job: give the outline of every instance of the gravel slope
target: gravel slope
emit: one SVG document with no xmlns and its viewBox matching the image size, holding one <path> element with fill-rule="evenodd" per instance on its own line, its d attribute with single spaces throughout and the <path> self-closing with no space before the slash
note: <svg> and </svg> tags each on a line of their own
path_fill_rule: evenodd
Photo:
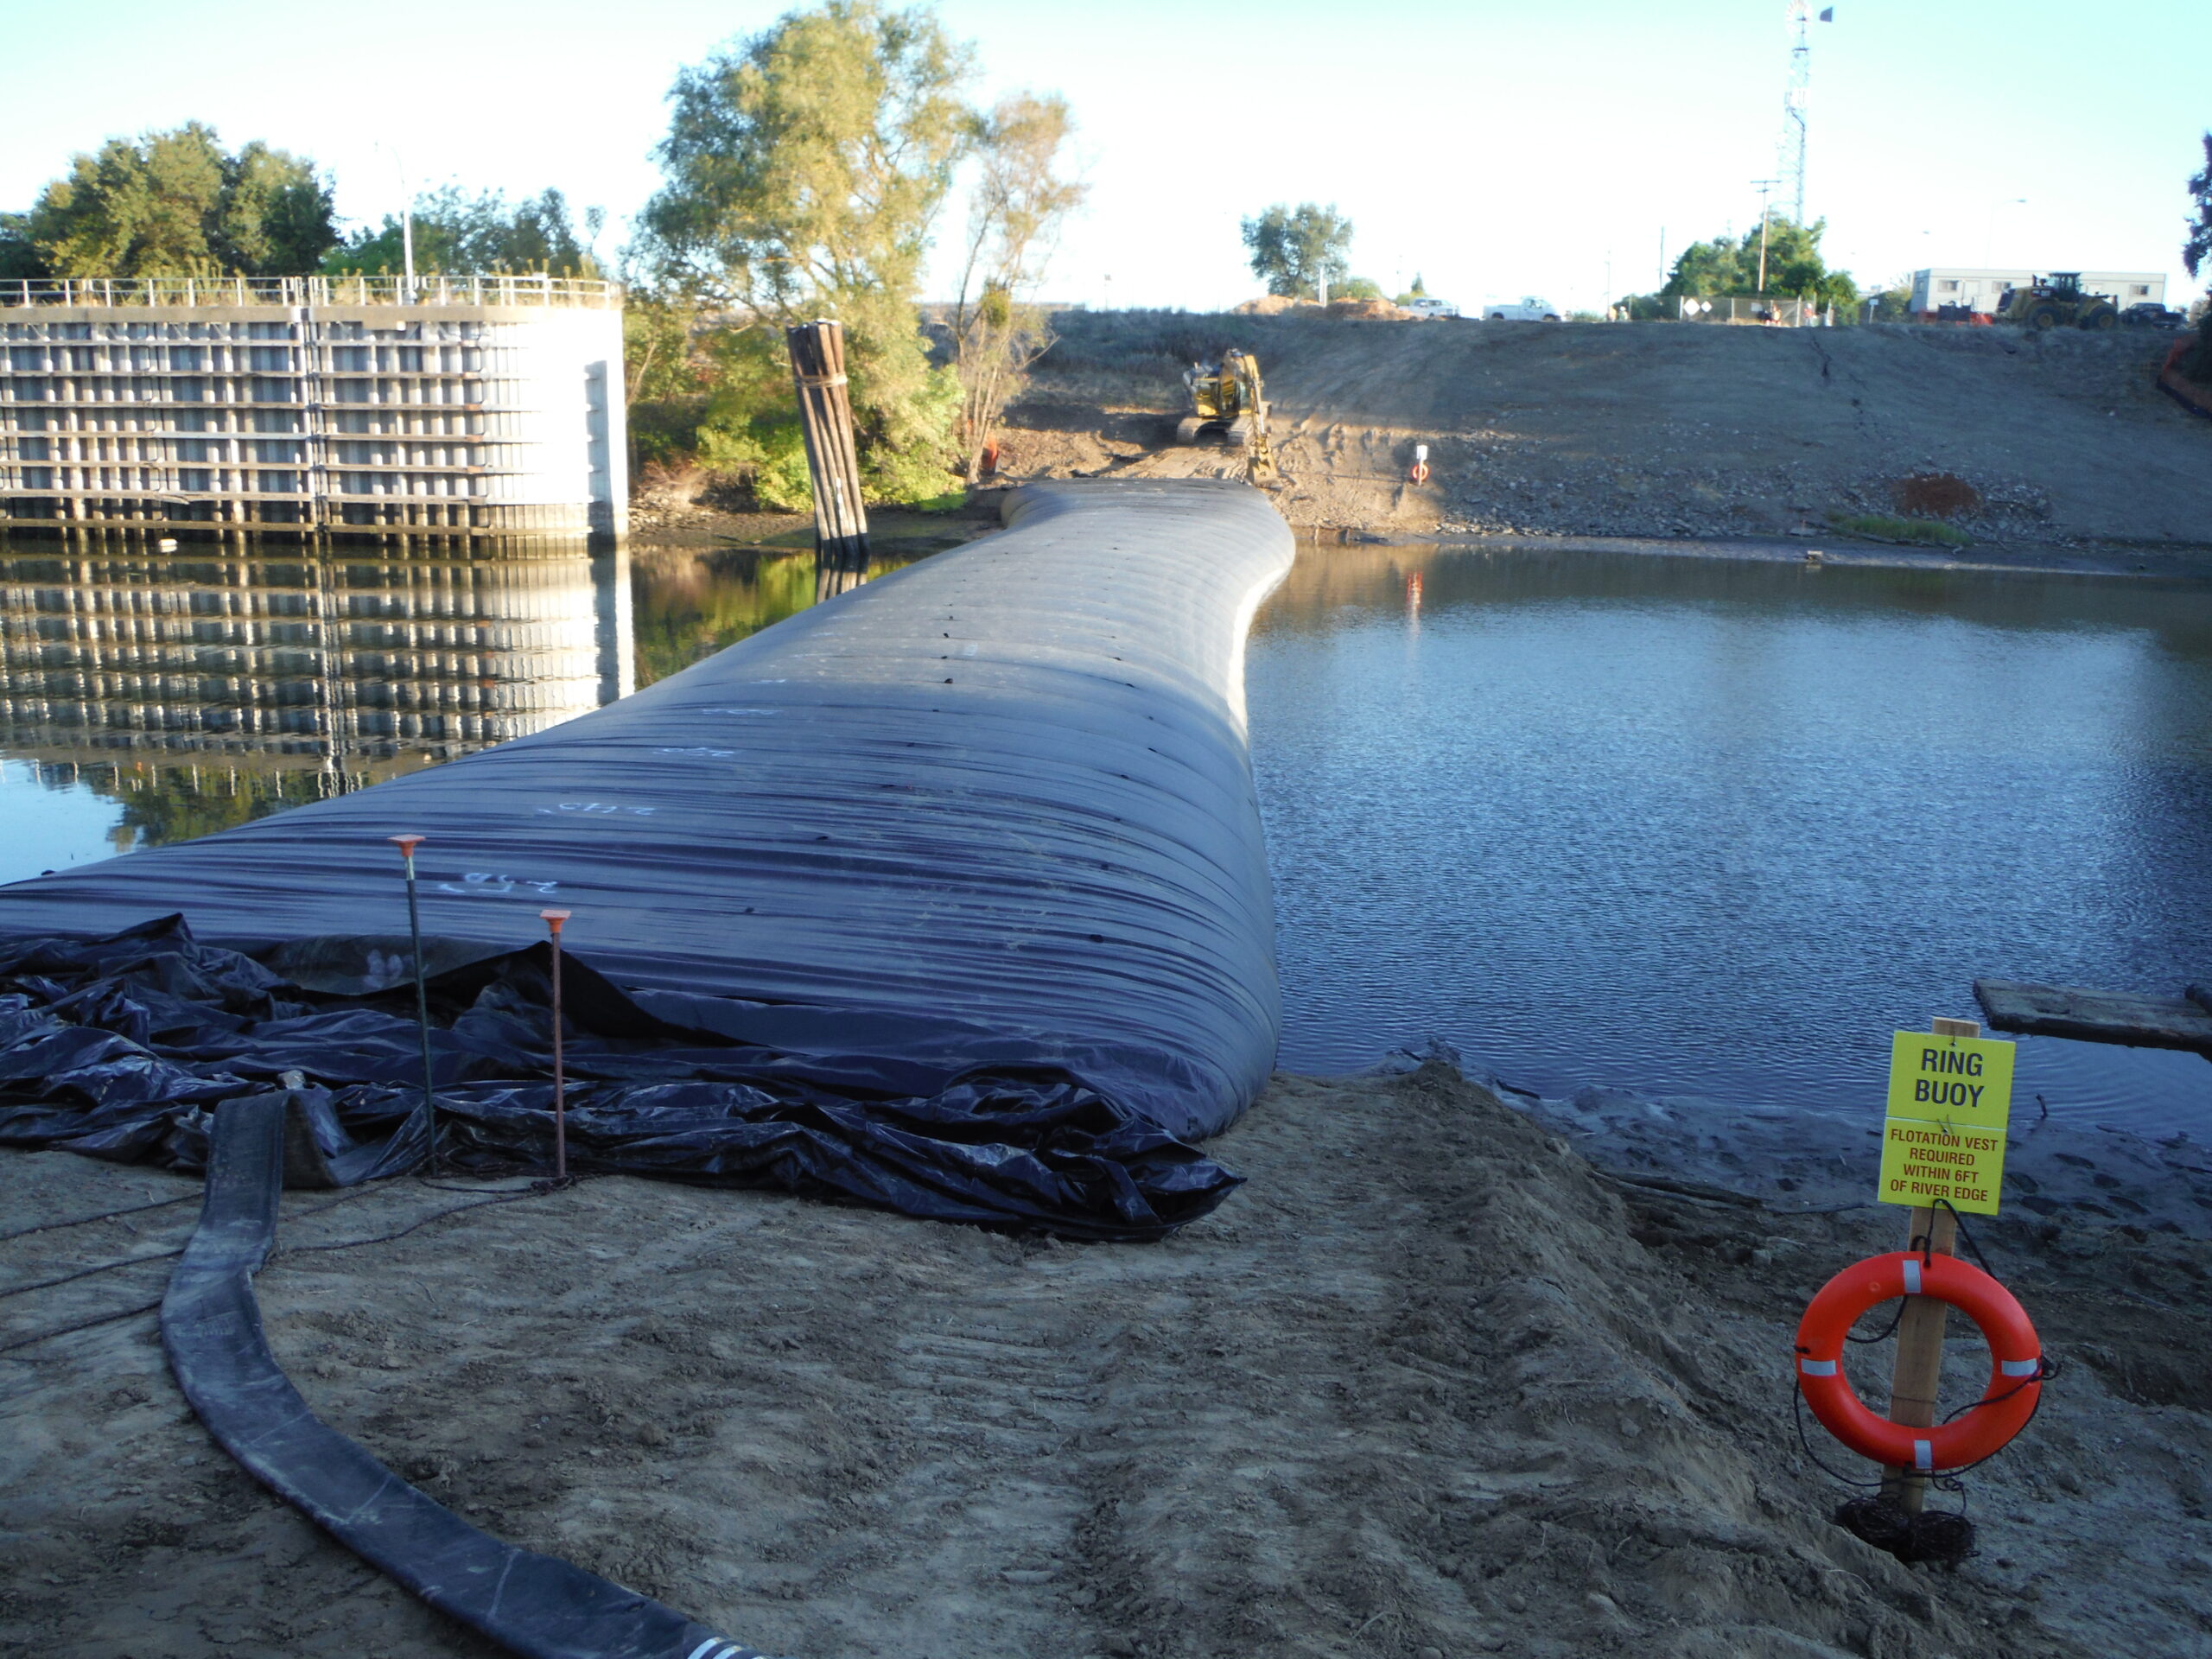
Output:
<svg viewBox="0 0 2212 1659">
<path fill-rule="evenodd" d="M 1219 339 L 1252 346 L 1263 363 L 1286 484 L 1277 498 L 1294 524 L 1431 533 L 1720 537 L 1792 535 L 1834 514 L 1894 513 L 1897 481 L 1918 473 L 1949 473 L 1974 486 L 1985 504 L 1957 521 L 1979 543 L 2195 548 L 2212 542 L 2212 423 L 2184 412 L 2153 385 L 2171 335 L 2133 329 L 2096 334 L 1880 325 L 1827 330 L 1639 325 L 1320 321 L 1292 317 L 1181 318 L 1162 340 L 1187 352 Z M 1177 448 L 1171 436 L 1181 393 L 1171 357 L 1128 350 L 1118 372 L 1058 372 L 1045 359 L 1006 444 L 1015 473 L 1230 474 L 1236 462 L 1217 447 Z M 1102 353 L 1096 336 L 1128 323 L 1071 314 L 1058 321 L 1071 353 Z M 1417 442 L 1429 445 L 1433 479 L 1422 488 L 1406 482 Z"/>
</svg>

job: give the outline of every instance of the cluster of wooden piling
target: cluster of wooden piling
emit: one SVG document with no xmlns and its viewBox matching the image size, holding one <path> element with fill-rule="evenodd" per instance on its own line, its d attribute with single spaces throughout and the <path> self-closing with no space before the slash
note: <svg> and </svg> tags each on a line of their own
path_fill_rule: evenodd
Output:
<svg viewBox="0 0 2212 1659">
<path fill-rule="evenodd" d="M 788 327 L 786 338 L 803 427 L 814 499 L 818 601 L 855 587 L 866 579 L 869 554 L 868 524 L 860 478 L 842 324 L 833 321 L 817 321 Z"/>
</svg>

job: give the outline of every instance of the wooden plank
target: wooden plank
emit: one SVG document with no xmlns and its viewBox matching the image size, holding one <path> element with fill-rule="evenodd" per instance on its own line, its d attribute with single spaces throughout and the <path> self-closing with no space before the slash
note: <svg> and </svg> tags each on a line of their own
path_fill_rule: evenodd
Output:
<svg viewBox="0 0 2212 1659">
<path fill-rule="evenodd" d="M 2212 1009 L 2188 997 L 2162 997 L 1984 979 L 1973 982 L 1975 995 L 1996 1029 L 2025 1034 L 2050 1035 L 2096 1042 L 2186 1050 L 2212 1057 Z"/>
</svg>

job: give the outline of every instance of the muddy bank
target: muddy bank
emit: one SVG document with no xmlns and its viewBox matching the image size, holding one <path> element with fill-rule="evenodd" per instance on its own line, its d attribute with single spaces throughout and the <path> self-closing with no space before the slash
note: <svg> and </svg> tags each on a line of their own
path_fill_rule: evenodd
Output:
<svg viewBox="0 0 2212 1659">
<path fill-rule="evenodd" d="M 1061 1247 L 779 1197 L 612 1179 L 511 1201 L 410 1181 L 352 1195 L 291 1194 L 281 1255 L 260 1281 L 274 1347 L 319 1411 L 487 1529 L 612 1574 L 774 1652 L 1114 1656 L 1530 1654 L 2194 1655 L 2212 1651 L 2205 1245 L 2200 1235 L 2082 1227 L 1990 1242 L 2069 1369 L 2018 1452 L 1970 1478 L 1984 1554 L 1956 1573 L 1898 1567 L 1825 1521 L 1838 1490 L 1804 1461 L 1790 1428 L 1787 1342 L 1802 1301 L 1835 1268 L 1894 1241 L 1893 1212 L 1799 1213 L 1603 1174 L 1563 1135 L 1435 1062 L 1404 1077 L 1342 1081 L 1282 1077 L 1214 1150 L 1250 1180 L 1217 1215 L 1159 1247 Z M 149 1313 L 0 1354 L 0 1650 L 52 1656 L 485 1653 L 323 1540 L 213 1452 L 164 1373 Z M 0 1299 L 0 1346 L 152 1299 L 193 1211 L 190 1204 L 0 1243 L 0 1290 L 137 1255 L 148 1264 Z M 0 1158 L 0 1231 L 182 1194 L 172 1179 L 47 1154 Z"/>
</svg>

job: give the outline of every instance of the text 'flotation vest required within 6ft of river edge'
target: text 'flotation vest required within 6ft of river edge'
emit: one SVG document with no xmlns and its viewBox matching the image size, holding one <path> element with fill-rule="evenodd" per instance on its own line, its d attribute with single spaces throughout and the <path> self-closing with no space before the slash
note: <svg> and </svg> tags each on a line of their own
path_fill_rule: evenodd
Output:
<svg viewBox="0 0 2212 1659">
<path fill-rule="evenodd" d="M 2005 1041 L 1901 1031 L 1895 1033 L 1878 1195 L 1881 1201 L 1918 1207 L 1946 1201 L 1959 1211 L 1997 1214 L 2007 1132 L 2016 1045 Z"/>
</svg>

